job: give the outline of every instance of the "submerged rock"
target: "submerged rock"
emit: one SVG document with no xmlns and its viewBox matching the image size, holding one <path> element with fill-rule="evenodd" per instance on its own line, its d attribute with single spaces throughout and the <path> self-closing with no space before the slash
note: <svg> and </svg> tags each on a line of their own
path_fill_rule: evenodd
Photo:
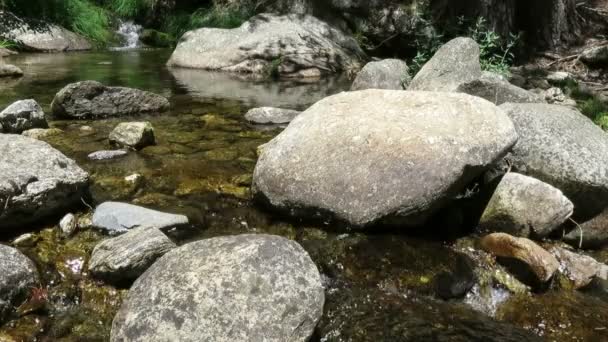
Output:
<svg viewBox="0 0 608 342">
<path fill-rule="evenodd" d="M 92 160 L 107 160 L 119 158 L 127 155 L 129 153 L 125 150 L 105 150 L 101 151 L 97 151 L 89 154 L 88 158 Z"/>
<path fill-rule="evenodd" d="M 268 14 L 260 14 L 250 19 L 238 28 L 230 29 L 203 28 L 185 33 L 182 37 L 168 63 L 171 66 L 221 71 L 292 77 L 317 77 L 323 74 L 335 73 L 359 67 L 364 54 L 354 38 L 314 17 L 306 15 L 295 15 L 279 16 Z"/>
<path fill-rule="evenodd" d="M 94 247 L 89 263 L 88 270 L 96 277 L 101 278 L 113 283 L 118 284 L 125 281 L 133 281 L 146 271 L 157 259 L 177 246 L 168 237 L 157 228 L 153 227 L 142 227 L 130 231 L 120 236 L 103 241 Z"/>
<path fill-rule="evenodd" d="M 118 146 L 130 148 L 138 150 L 151 145 L 155 145 L 155 140 L 154 129 L 149 121 L 144 122 L 133 122 L 121 123 L 110 133 L 109 138 L 110 143 Z"/>
<path fill-rule="evenodd" d="M 22 70 L 18 67 L 14 65 L 10 64 L 3 64 L 1 60 L 0 61 L 0 78 L 5 77 L 18 77 L 23 75 L 24 74 Z"/>
<path fill-rule="evenodd" d="M 70 84 L 65 87 L 57 93 L 51 105 L 52 112 L 56 117 L 69 119 L 82 118 L 98 118 L 122 116 L 147 113 L 154 113 L 166 111 L 170 106 L 169 102 L 165 97 L 149 92 L 136 89 L 121 87 L 108 87 L 96 81 L 84 81 Z"/>
<path fill-rule="evenodd" d="M 279 108 L 269 107 L 261 107 L 250 109 L 245 115 L 245 119 L 251 123 L 260 124 L 286 124 L 292 121 L 295 117 L 301 113 L 300 111 Z"/>
<path fill-rule="evenodd" d="M 559 268 L 559 263 L 553 255 L 529 239 L 523 238 L 519 238 L 503 233 L 495 233 L 484 236 L 481 241 L 481 245 L 484 250 L 498 257 L 516 259 L 528 265 L 540 282 L 544 283 L 548 281 Z"/>
<path fill-rule="evenodd" d="M 5 134 L 0 134 L 0 209 L 0 228 L 19 227 L 33 222 L 49 215 L 58 215 L 63 210 L 79 202 L 83 196 L 88 185 L 88 174 L 73 161 L 44 142 L 19 135 Z"/>
<path fill-rule="evenodd" d="M 0 11 L 0 38 L 17 43 L 21 49 L 36 52 L 57 52 L 87 50 L 92 48 L 91 44 L 83 37 L 60 26 L 42 21 L 31 19 L 22 19 L 7 11 Z"/>
<path fill-rule="evenodd" d="M 6 317 L 29 295 L 31 290 L 39 285 L 39 277 L 34 263 L 18 250 L 14 248 L 0 244 L 0 322 L 3 322 Z"/>
<path fill-rule="evenodd" d="M 237 236 L 214 238 L 187 244 L 171 251 L 161 258 L 135 281 L 113 322 L 110 341 L 156 341 L 177 340 L 185 342 L 192 341 L 308 341 L 323 312 L 324 292 L 318 269 L 303 248 L 297 243 L 278 236 L 262 235 L 241 235 Z"/>
<path fill-rule="evenodd" d="M 566 106 L 543 104 L 504 104 L 499 107 L 504 110 L 514 123 L 520 138 L 509 157 L 514 171 L 534 177 L 559 189 L 573 202 L 575 208 L 574 217 L 579 220 L 586 220 L 598 214 L 608 206 L 608 177 L 606 177 L 606 165 L 608 165 L 608 135 L 590 120 L 579 112 Z"/>
<path fill-rule="evenodd" d="M 28 100 L 23 100 L 15 102 L 9 106 L 0 113 L 0 125 L 2 128 L 0 132 L 9 133 L 21 133 L 24 131 L 34 128 L 47 128 L 48 126 L 44 112 L 37 102 L 34 100 L 30 99 Z"/>
<path fill-rule="evenodd" d="M 441 47 L 436 53 L 422 68 L 416 75 L 410 84 L 407 90 L 428 91 L 444 91 L 451 92 L 456 91 L 461 84 L 474 81 L 478 79 L 482 76 L 482 69 L 479 61 L 480 53 L 479 46 L 475 41 L 470 38 L 461 37 L 452 40 Z"/>
<path fill-rule="evenodd" d="M 22 135 L 28 137 L 39 140 L 43 140 L 45 138 L 56 135 L 62 134 L 64 132 L 60 129 L 56 128 L 34 128 L 22 132 Z"/>
<path fill-rule="evenodd" d="M 253 191 L 261 199 L 280 209 L 294 209 L 293 214 L 304 214 L 308 210 L 330 214 L 355 226 L 365 226 L 383 219 L 397 218 L 410 224 L 417 224 L 464 189 L 466 185 L 506 152 L 518 140 L 512 123 L 496 106 L 482 99 L 463 94 L 380 90 L 367 90 L 356 92 L 345 92 L 322 100 L 301 114 L 278 136 L 264 146 L 254 172 Z"/>
<path fill-rule="evenodd" d="M 351 91 L 370 89 L 378 89 L 401 90 L 407 89 L 408 86 L 411 80 L 411 76 L 409 74 L 409 68 L 404 61 L 397 59 L 385 59 L 385 60 L 370 62 L 358 73 L 351 87 Z"/>
<path fill-rule="evenodd" d="M 549 235 L 569 218 L 573 212 L 573 204 L 565 197 L 561 191 L 545 183 L 530 177 L 511 172 L 503 177 L 490 200 L 479 222 L 480 230 L 494 232 L 502 232 L 517 236 L 543 238 Z"/>
<path fill-rule="evenodd" d="M 183 215 L 178 215 L 161 212 L 129 204 L 116 202 L 106 202 L 101 204 L 96 208 L 92 218 L 92 225 L 97 228 L 105 230 L 111 233 L 122 233 L 134 228 L 139 228 L 154 227 L 163 230 L 187 225 L 189 222 L 187 217 Z"/>
</svg>

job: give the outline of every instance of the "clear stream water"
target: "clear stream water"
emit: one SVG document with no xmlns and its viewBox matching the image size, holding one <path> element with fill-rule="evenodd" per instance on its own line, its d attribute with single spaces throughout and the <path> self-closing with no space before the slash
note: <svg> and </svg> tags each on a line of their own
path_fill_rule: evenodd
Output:
<svg viewBox="0 0 608 342">
<path fill-rule="evenodd" d="M 393 234 L 332 233 L 331 227 L 286 219 L 257 207 L 250 199 L 249 188 L 257 156 L 256 149 L 280 132 L 280 128 L 264 129 L 248 125 L 242 118 L 247 109 L 263 105 L 302 109 L 322 98 L 349 88 L 351 82 L 341 77 L 310 83 L 244 80 L 230 75 L 183 69 L 168 69 L 164 64 L 171 52 L 167 50 L 128 50 L 122 51 L 57 54 L 23 54 L 7 60 L 25 70 L 25 78 L 0 81 L 0 109 L 19 99 L 34 98 L 48 111 L 55 93 L 68 83 L 85 80 L 96 80 L 108 85 L 134 87 L 162 94 L 170 99 L 173 109 L 164 115 L 89 121 L 63 121 L 50 119 L 50 125 L 64 132 L 44 139 L 76 161 L 91 174 L 92 206 L 107 200 L 125 201 L 165 211 L 187 214 L 193 223 L 189 230 L 173 237 L 179 243 L 221 235 L 245 233 L 271 233 L 298 240 L 310 254 L 322 273 L 327 290 L 325 311 L 312 341 L 528 341 L 523 328 L 550 341 L 608 341 L 608 304 L 603 293 L 588 294 L 552 290 L 539 295 L 507 296 L 501 290 L 481 304 L 477 298 L 445 302 L 434 298 L 433 277 L 442 271 L 453 269 L 456 255 L 453 243 L 420 239 Z M 23 232 L 34 232 L 34 237 L 18 247 L 36 262 L 42 275 L 41 287 L 47 294 L 48 300 L 32 307 L 23 307 L 0 330 L 0 341 L 108 341 L 112 319 L 128 287 L 116 288 L 90 278 L 86 272 L 86 263 L 95 244 L 107 237 L 94 230 L 80 231 L 68 240 L 59 235 L 55 219 L 48 223 L 27 227 L 18 232 L 1 232 L 0 241 L 8 243 Z M 106 137 L 117 123 L 130 120 L 150 120 L 156 129 L 157 145 L 112 161 L 90 161 L 85 157 L 91 152 L 110 148 Z M 127 182 L 125 177 L 136 173 L 142 176 L 136 183 Z M 492 318 L 472 308 L 489 307 Z M 74 209 L 77 214 L 86 215 L 87 207 Z M 472 244 L 473 239 L 463 239 L 458 245 Z M 607 262 L 608 256 L 600 253 L 595 256 Z"/>
</svg>

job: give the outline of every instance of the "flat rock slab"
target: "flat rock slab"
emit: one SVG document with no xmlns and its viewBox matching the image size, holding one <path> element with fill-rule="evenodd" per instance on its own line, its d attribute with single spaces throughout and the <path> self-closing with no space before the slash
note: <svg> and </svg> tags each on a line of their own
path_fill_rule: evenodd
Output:
<svg viewBox="0 0 608 342">
<path fill-rule="evenodd" d="M 292 121 L 295 117 L 302 112 L 294 110 L 280 108 L 268 107 L 260 107 L 251 109 L 245 114 L 245 119 L 251 123 L 258 124 L 286 124 Z"/>
<path fill-rule="evenodd" d="M 105 150 L 101 151 L 97 151 L 89 154 L 88 158 L 92 160 L 107 160 L 114 159 L 126 156 L 129 153 L 125 150 Z"/>
<path fill-rule="evenodd" d="M 560 265 L 556 258 L 550 253 L 534 242 L 528 239 L 515 237 L 504 233 L 493 233 L 482 238 L 481 243 L 482 248 L 487 252 L 499 257 L 510 258 L 516 259 L 524 263 L 529 266 L 539 280 L 544 283 L 550 279 L 558 269 Z"/>
<path fill-rule="evenodd" d="M 252 18 L 238 28 L 229 29 L 204 28 L 184 33 L 167 65 L 171 66 L 255 74 L 269 76 L 275 74 L 281 76 L 302 78 L 307 77 L 315 77 L 359 67 L 365 56 L 354 38 L 312 16 L 304 15 L 294 15 L 280 16 L 268 14 L 261 14 Z"/>
<path fill-rule="evenodd" d="M 0 134 L 0 209 L 0 229 L 10 227 L 20 227 L 50 215 L 60 215 L 62 210 L 68 209 L 72 205 L 79 203 L 88 186 L 88 174 L 78 166 L 75 162 L 44 142 L 20 135 L 6 134 Z"/>
<path fill-rule="evenodd" d="M 0 126 L 2 126 L 0 132 L 9 133 L 21 133 L 26 130 L 34 128 L 47 128 L 48 126 L 43 109 L 40 106 L 34 99 L 29 99 L 25 100 L 16 101 L 0 112 Z"/>
<path fill-rule="evenodd" d="M 511 172 L 506 174 L 498 185 L 485 210 L 478 224 L 483 231 L 502 232 L 517 236 L 543 238 L 549 235 L 568 219 L 573 214 L 574 205 L 565 197 L 561 191 L 545 183 L 534 178 Z"/>
<path fill-rule="evenodd" d="M 241 235 L 215 238 L 187 244 L 171 251 L 163 256 L 135 281 L 113 322 L 110 341 L 152 342 L 169 341 L 193 342 L 198 341 L 265 341 L 270 342 L 299 341 L 304 342 L 309 340 L 323 312 L 324 292 L 319 271 L 304 249 L 297 243 L 278 236 L 262 235 Z"/>
<path fill-rule="evenodd" d="M 138 228 L 154 227 L 163 230 L 187 225 L 190 222 L 186 216 L 166 213 L 137 206 L 125 203 L 115 202 L 105 202 L 96 207 L 92 220 L 92 225 L 97 228 L 109 231 L 114 234 L 123 233 L 131 229 Z"/>
<path fill-rule="evenodd" d="M 407 224 L 417 224 L 462 191 L 466 185 L 511 148 L 518 138 L 513 125 L 506 115 L 490 102 L 466 94 L 383 90 L 367 90 L 337 94 L 320 101 L 294 119 L 282 133 L 261 148 L 261 154 L 254 172 L 253 190 L 257 198 L 278 208 L 304 215 L 319 211 L 336 217 L 356 227 L 369 225 L 386 218 L 399 219 Z"/>
<path fill-rule="evenodd" d="M 351 87 L 351 91 L 370 89 L 379 89 L 400 90 L 407 89 L 411 80 L 409 73 L 409 68 L 404 61 L 397 59 L 385 59 L 385 60 L 370 62 L 358 73 Z"/>
<path fill-rule="evenodd" d="M 606 169 L 608 162 L 608 135 L 589 119 L 576 110 L 565 106 L 544 104 L 514 104 L 508 103 L 500 106 L 513 121 L 520 138 L 509 157 L 514 171 L 534 177 L 559 189 L 572 201 L 575 207 L 574 217 L 578 221 L 585 221 L 595 216 L 608 206 L 608 177 Z"/>
<path fill-rule="evenodd" d="M 52 112 L 56 117 L 70 119 L 115 117 L 149 113 L 158 113 L 168 110 L 170 106 L 168 99 L 162 96 L 149 92 L 136 89 L 121 87 L 109 87 L 95 81 L 84 81 L 70 84 L 57 93 L 51 105 Z"/>
<path fill-rule="evenodd" d="M 158 228 L 152 227 L 145 227 L 141 228 L 137 228 L 117 237 L 105 240 L 95 246 L 90 259 L 88 267 L 89 271 L 96 277 L 104 279 L 112 283 L 120 283 L 124 281 L 133 281 L 142 274 L 160 257 L 177 246 L 163 233 Z"/>
<path fill-rule="evenodd" d="M 18 250 L 8 246 L 0 244 L 0 322 L 3 322 L 6 317 L 24 300 L 29 296 L 31 290 L 35 287 L 39 285 L 39 277 L 34 263 Z"/>
</svg>

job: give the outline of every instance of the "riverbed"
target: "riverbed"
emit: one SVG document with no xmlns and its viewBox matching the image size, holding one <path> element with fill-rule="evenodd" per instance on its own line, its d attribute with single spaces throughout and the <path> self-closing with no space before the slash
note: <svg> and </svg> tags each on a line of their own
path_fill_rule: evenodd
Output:
<svg viewBox="0 0 608 342">
<path fill-rule="evenodd" d="M 502 293 L 496 308 L 488 312 L 480 299 L 443 301 L 435 297 L 434 278 L 441 272 L 454 269 L 461 249 L 474 249 L 474 237 L 448 241 L 391 233 L 371 234 L 333 229 L 331 223 L 299 222 L 264 210 L 251 201 L 249 188 L 257 157 L 257 148 L 281 132 L 282 127 L 257 127 L 247 123 L 243 116 L 248 109 L 260 106 L 272 106 L 303 110 L 322 98 L 349 89 L 350 81 L 345 77 L 335 77 L 316 82 L 285 82 L 185 69 L 170 69 L 165 66 L 170 50 L 132 50 L 57 54 L 23 54 L 9 58 L 9 62 L 23 69 L 25 76 L 19 79 L 0 81 L 0 109 L 17 100 L 33 98 L 49 113 L 53 96 L 68 83 L 85 80 L 97 80 L 107 85 L 132 87 L 154 92 L 169 98 L 173 108 L 165 114 L 124 118 L 70 121 L 49 119 L 50 126 L 64 132 L 43 139 L 74 160 L 91 175 L 91 195 L 74 213 L 85 216 L 97 204 L 110 200 L 127 202 L 163 211 L 188 215 L 192 226 L 171 236 L 179 244 L 216 236 L 246 233 L 270 233 L 297 240 L 309 253 L 321 271 L 326 289 L 325 312 L 313 341 L 521 341 L 534 336 L 557 341 L 608 341 L 608 296 L 604 293 L 585 293 L 551 289 L 544 293 L 506 296 Z M 45 223 L 2 234 L 0 241 L 9 244 L 22 233 L 33 233 L 32 237 L 17 247 L 35 261 L 42 276 L 40 290 L 49 298 L 33 308 L 20 308 L 19 313 L 0 329 L 0 341 L 108 341 L 112 319 L 129 287 L 115 288 L 88 276 L 86 265 L 93 247 L 108 236 L 92 229 L 78 231 L 73 237 L 63 238 L 57 227 L 59 216 Z M 106 137 L 119 122 L 149 120 L 155 128 L 157 144 L 115 160 L 94 162 L 87 158 L 88 153 L 111 148 Z M 603 262 L 608 261 L 608 253 L 597 253 L 596 257 Z M 135 174 L 140 176 L 135 182 L 124 179 Z"/>
</svg>

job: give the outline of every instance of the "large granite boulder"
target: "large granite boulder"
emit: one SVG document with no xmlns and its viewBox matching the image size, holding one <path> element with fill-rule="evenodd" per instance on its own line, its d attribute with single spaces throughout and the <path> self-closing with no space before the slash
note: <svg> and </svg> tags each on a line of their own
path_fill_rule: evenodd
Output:
<svg viewBox="0 0 608 342">
<path fill-rule="evenodd" d="M 573 202 L 575 208 L 574 217 L 583 221 L 596 215 L 608 206 L 608 175 L 606 167 L 608 163 L 608 135 L 590 120 L 579 112 L 566 106 L 543 104 L 513 104 L 509 103 L 500 106 L 512 120 L 520 137 L 509 158 L 513 166 L 513 170 L 539 179 L 559 189 Z"/>
<path fill-rule="evenodd" d="M 465 93 L 483 98 L 497 105 L 509 102 L 514 103 L 545 103 L 546 101 L 540 96 L 532 92 L 516 86 L 510 83 L 505 79 L 497 75 L 487 72 L 483 72 L 482 76 L 474 80 L 462 83 L 457 87 L 456 91 Z"/>
<path fill-rule="evenodd" d="M 261 148 L 261 155 L 254 171 L 253 190 L 258 198 L 280 209 L 286 209 L 296 214 L 310 214 L 309 209 L 328 214 L 355 226 L 365 226 L 386 218 L 395 219 L 406 224 L 417 224 L 463 190 L 469 182 L 479 175 L 492 163 L 507 153 L 517 140 L 517 135 L 511 122 L 503 112 L 488 101 L 464 94 L 386 90 L 367 90 L 337 94 L 320 101 L 294 119 L 280 135 Z"/>
<path fill-rule="evenodd" d="M 364 56 L 355 39 L 314 17 L 297 15 L 278 16 L 269 14 L 262 14 L 252 18 L 236 29 L 201 28 L 184 34 L 167 64 L 171 66 L 234 72 L 291 77 L 313 77 L 358 68 Z"/>
<path fill-rule="evenodd" d="M 30 295 L 32 289 L 39 285 L 39 277 L 34 263 L 18 250 L 8 246 L 0 244 L 0 323 L 18 306 Z"/>
<path fill-rule="evenodd" d="M 166 235 L 157 228 L 153 227 L 143 227 L 131 230 L 123 235 L 105 240 L 96 245 L 92 253 L 88 266 L 90 273 L 96 277 L 104 279 L 110 282 L 119 284 L 126 281 L 132 281 L 136 279 L 142 274 L 160 257 L 177 246 Z"/>
<path fill-rule="evenodd" d="M 183 226 L 188 224 L 189 220 L 186 216 L 166 213 L 125 203 L 115 202 L 105 202 L 96 207 L 92 219 L 92 225 L 97 228 L 107 231 L 112 234 L 117 234 L 126 232 L 130 229 L 152 227 L 164 230 Z"/>
<path fill-rule="evenodd" d="M 27 130 L 35 128 L 47 128 L 48 126 L 44 112 L 40 106 L 35 100 L 30 99 L 15 102 L 0 112 L 0 133 L 21 133 Z"/>
<path fill-rule="evenodd" d="M 565 197 L 561 191 L 545 183 L 534 178 L 511 172 L 506 174 L 499 183 L 480 220 L 479 225 L 482 230 L 493 232 L 503 232 L 522 237 L 528 237 L 543 238 L 548 236 L 569 218 L 573 212 L 573 204 Z"/>
<path fill-rule="evenodd" d="M 171 251 L 162 257 L 135 281 L 113 322 L 110 341 L 152 342 L 159 341 L 227 341 L 300 341 L 304 342 L 309 340 L 323 312 L 324 292 L 319 271 L 304 249 L 297 243 L 278 236 L 260 235 L 240 235 L 228 237 L 219 237 L 187 244 Z"/>
<path fill-rule="evenodd" d="M 57 93 L 51 105 L 52 112 L 56 117 L 70 119 L 115 117 L 120 116 L 150 113 L 156 113 L 166 111 L 170 106 L 168 99 L 162 96 L 149 92 L 136 89 L 121 87 L 108 87 L 96 81 L 84 81 L 70 84 Z"/>
<path fill-rule="evenodd" d="M 451 40 L 440 48 L 436 53 L 422 68 L 416 75 L 410 84 L 407 90 L 430 91 L 456 91 L 461 84 L 474 81 L 478 79 L 482 76 L 482 71 L 479 59 L 480 55 L 479 45 L 475 41 L 470 38 L 461 38 Z"/>
<path fill-rule="evenodd" d="M 60 26 L 42 21 L 30 19 L 22 19 L 7 11 L 0 11 L 0 38 L 15 42 L 18 44 L 21 49 L 36 52 L 59 52 L 70 51 L 89 50 L 93 47 L 88 40 L 83 37 Z"/>
<path fill-rule="evenodd" d="M 0 229 L 10 227 L 20 227 L 50 215 L 60 215 L 61 211 L 76 203 L 80 203 L 81 199 L 85 194 L 88 184 L 88 174 L 73 161 L 44 142 L 23 136 L 10 134 L 0 134 L 0 209 Z"/>
<path fill-rule="evenodd" d="M 351 87 L 351 90 L 379 89 L 402 90 L 407 88 L 411 79 L 409 72 L 409 68 L 404 61 L 397 59 L 385 59 L 385 60 L 370 62 L 358 73 Z"/>
</svg>

